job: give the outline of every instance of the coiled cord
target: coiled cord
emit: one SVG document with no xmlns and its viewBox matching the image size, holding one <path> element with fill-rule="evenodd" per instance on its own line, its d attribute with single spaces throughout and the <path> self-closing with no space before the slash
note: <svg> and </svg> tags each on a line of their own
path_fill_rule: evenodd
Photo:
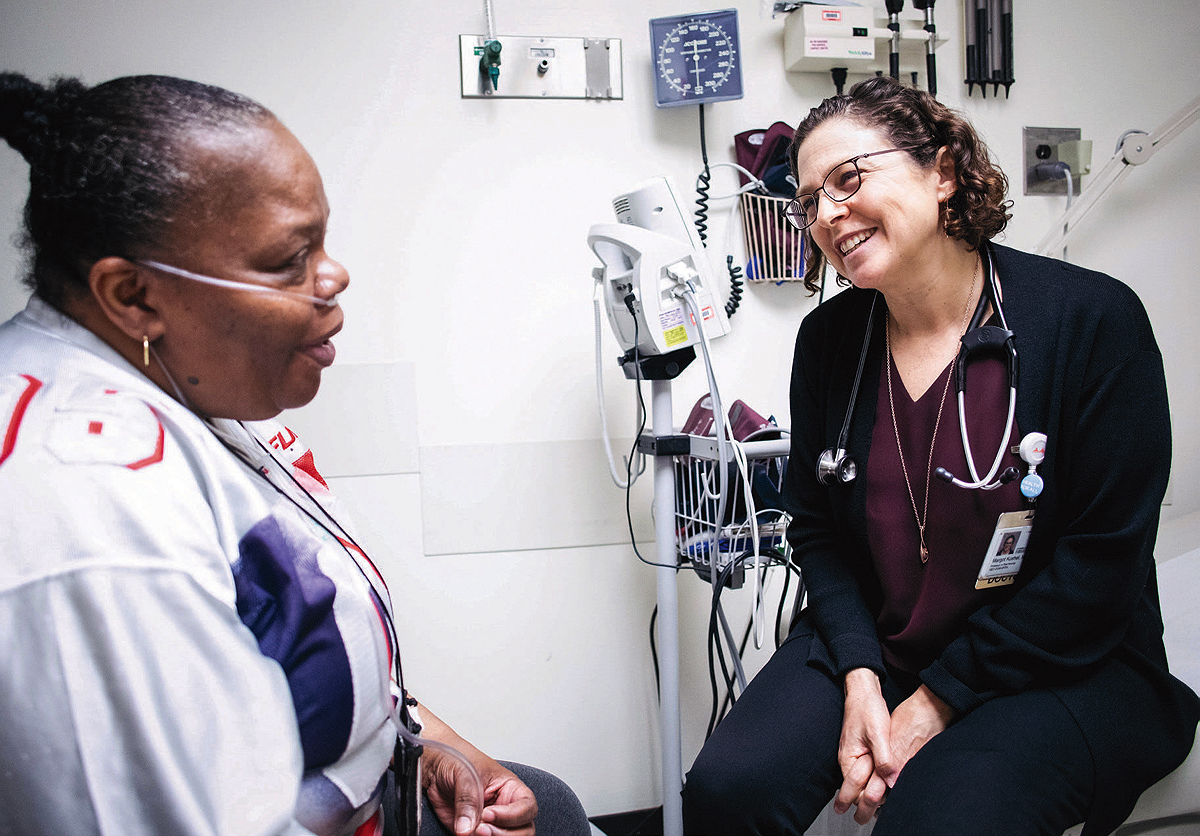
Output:
<svg viewBox="0 0 1200 836">
<path fill-rule="evenodd" d="M 699 103 L 699 131 L 703 168 L 702 172 L 698 176 L 696 189 L 697 195 L 695 217 L 695 225 L 702 244 L 707 248 L 708 209 L 711 174 L 708 158 L 706 144 L 704 109 L 704 103 Z"/>
<path fill-rule="evenodd" d="M 743 272 L 740 265 L 736 265 L 733 255 L 727 255 L 727 268 L 730 280 L 730 294 L 725 306 L 725 310 L 728 317 L 732 317 L 739 308 L 743 289 Z"/>
<path fill-rule="evenodd" d="M 702 245 L 707 249 L 707 239 L 711 178 L 711 171 L 707 153 L 704 111 L 704 103 L 699 103 L 699 134 L 703 168 L 697 178 L 696 189 L 697 194 L 695 216 L 695 226 Z M 739 309 L 743 287 L 743 272 L 740 266 L 735 265 L 733 255 L 727 255 L 727 269 L 730 281 L 730 294 L 725 306 L 726 317 L 732 317 Z"/>
</svg>

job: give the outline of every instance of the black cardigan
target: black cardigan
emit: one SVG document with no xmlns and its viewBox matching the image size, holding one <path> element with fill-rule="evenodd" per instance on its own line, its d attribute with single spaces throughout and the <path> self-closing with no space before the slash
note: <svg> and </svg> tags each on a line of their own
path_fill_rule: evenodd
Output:
<svg viewBox="0 0 1200 836">
<path fill-rule="evenodd" d="M 1162 360 L 1142 303 L 1128 287 L 1102 274 L 999 246 L 994 249 L 1006 317 L 1019 353 L 1017 421 L 1023 432 L 1047 433 L 1046 460 L 1039 469 L 1045 480 L 1024 562 L 1011 596 L 1003 604 L 983 606 L 970 617 L 969 626 L 920 677 L 961 716 L 994 697 L 1040 687 L 1055 690 L 1074 714 L 1097 757 L 1098 790 L 1086 833 L 1107 833 L 1127 817 L 1141 791 L 1173 769 L 1189 751 L 1200 709 L 1196 695 L 1167 672 L 1152 551 L 1169 472 L 1171 437 Z M 837 443 L 875 291 L 851 288 L 827 301 L 805 318 L 798 335 L 791 384 L 792 440 L 784 503 L 793 517 L 787 535 L 809 591 L 808 613 L 818 633 L 810 663 L 837 677 L 858 666 L 885 673 L 874 621 L 882 601 L 865 534 L 865 479 L 828 488 L 815 480 L 816 457 Z M 861 475 L 866 473 L 884 346 L 881 298 L 847 444 Z M 1139 703 L 1157 709 L 1129 717 Z"/>
</svg>

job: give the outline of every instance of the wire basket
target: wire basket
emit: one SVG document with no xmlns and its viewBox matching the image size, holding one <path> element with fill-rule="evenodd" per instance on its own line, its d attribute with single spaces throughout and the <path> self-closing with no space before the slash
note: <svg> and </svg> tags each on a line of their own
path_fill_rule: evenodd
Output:
<svg viewBox="0 0 1200 836">
<path fill-rule="evenodd" d="M 739 446 L 745 455 L 757 525 L 751 525 L 745 494 L 746 483 L 741 468 L 734 462 L 729 463 L 724 514 L 721 510 L 720 462 L 716 439 L 712 437 L 689 435 L 689 453 L 673 457 L 676 488 L 676 543 L 681 562 L 690 562 L 700 576 L 711 580 L 713 569 L 722 574 L 731 561 L 754 551 L 756 538 L 760 555 L 783 547 L 786 523 L 780 498 L 789 444 L 786 438 L 742 442 Z M 738 587 L 741 582 L 732 578 L 726 583 Z M 777 434 L 781 431 L 776 428 L 768 432 Z"/>
<path fill-rule="evenodd" d="M 795 229 L 785 218 L 783 211 L 789 200 L 748 192 L 741 195 L 739 206 L 747 259 L 746 278 L 752 282 L 779 282 L 804 280 L 804 238 L 800 230 Z"/>
</svg>

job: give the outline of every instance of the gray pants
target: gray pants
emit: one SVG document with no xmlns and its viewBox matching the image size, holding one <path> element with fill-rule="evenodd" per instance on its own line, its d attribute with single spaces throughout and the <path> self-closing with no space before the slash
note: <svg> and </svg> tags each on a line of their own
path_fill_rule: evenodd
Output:
<svg viewBox="0 0 1200 836">
<path fill-rule="evenodd" d="M 590 836 L 591 828 L 583 807 L 574 792 L 558 777 L 539 769 L 521 764 L 501 761 L 502 765 L 517 775 L 534 794 L 538 804 L 538 816 L 535 824 L 538 836 Z M 430 805 L 426 796 L 422 796 L 421 827 L 418 836 L 453 836 L 452 832 L 443 826 Z M 406 836 L 398 831 L 394 810 L 395 793 L 390 769 L 383 802 L 385 819 L 384 836 Z"/>
</svg>

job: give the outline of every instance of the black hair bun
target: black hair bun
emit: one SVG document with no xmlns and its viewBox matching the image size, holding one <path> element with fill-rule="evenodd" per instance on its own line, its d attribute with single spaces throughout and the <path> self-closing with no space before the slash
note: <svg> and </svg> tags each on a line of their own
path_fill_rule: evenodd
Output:
<svg viewBox="0 0 1200 836">
<path fill-rule="evenodd" d="M 73 78 L 57 79 L 48 87 L 17 73 L 0 73 L 0 135 L 33 166 L 54 146 L 54 127 L 57 115 L 73 108 L 86 90 L 82 82 Z"/>
</svg>

